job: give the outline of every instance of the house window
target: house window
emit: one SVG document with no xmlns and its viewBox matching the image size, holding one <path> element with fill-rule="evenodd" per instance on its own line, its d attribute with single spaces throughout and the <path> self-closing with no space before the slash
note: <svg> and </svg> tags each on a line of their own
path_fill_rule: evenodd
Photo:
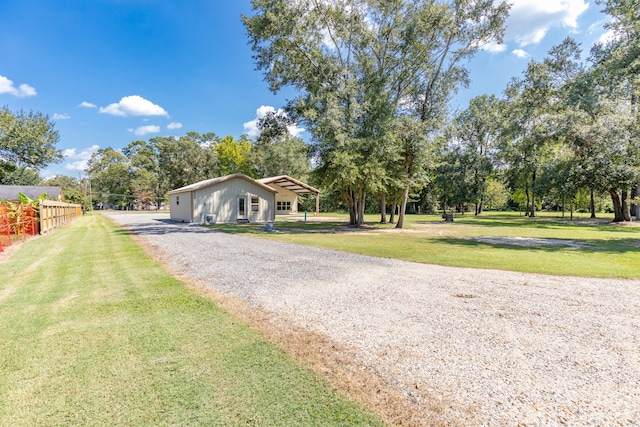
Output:
<svg viewBox="0 0 640 427">
<path fill-rule="evenodd" d="M 176 205 L 179 205 L 179 196 L 176 196 Z"/>
<path fill-rule="evenodd" d="M 291 202 L 289 201 L 283 202 L 285 201 L 281 201 L 277 202 L 277 210 L 280 211 L 287 211 L 291 210 Z"/>
<path fill-rule="evenodd" d="M 252 212 L 258 212 L 259 210 L 259 197 L 255 196 L 252 196 L 251 199 L 251 208 Z"/>
</svg>

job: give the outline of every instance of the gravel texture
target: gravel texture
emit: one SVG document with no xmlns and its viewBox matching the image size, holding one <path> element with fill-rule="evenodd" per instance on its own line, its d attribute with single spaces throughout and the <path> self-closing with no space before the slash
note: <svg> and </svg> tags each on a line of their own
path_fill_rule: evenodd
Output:
<svg viewBox="0 0 640 427">
<path fill-rule="evenodd" d="M 321 333 L 351 349 L 361 367 L 380 376 L 385 382 L 401 391 L 414 405 L 422 405 L 421 399 L 442 399 L 448 419 L 453 424 L 510 425 L 640 425 L 640 281 L 562 277 L 489 270 L 444 267 L 363 256 L 221 233 L 196 226 L 172 223 L 165 214 L 136 214 L 114 213 L 108 216 L 131 229 L 142 241 L 161 253 L 170 267 L 202 281 L 221 293 L 241 298 L 251 306 L 310 330 Z"/>
</svg>

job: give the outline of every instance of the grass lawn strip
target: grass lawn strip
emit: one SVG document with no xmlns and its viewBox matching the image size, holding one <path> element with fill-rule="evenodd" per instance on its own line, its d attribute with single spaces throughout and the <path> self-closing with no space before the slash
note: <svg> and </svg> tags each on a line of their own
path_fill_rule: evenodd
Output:
<svg viewBox="0 0 640 427">
<path fill-rule="evenodd" d="M 339 214 L 330 213 L 331 222 L 312 218 L 306 223 L 302 221 L 285 221 L 286 217 L 279 217 L 275 224 L 276 233 L 271 233 L 253 224 L 222 224 L 209 226 L 229 233 L 240 234 L 367 255 L 455 267 L 483 268 L 534 273 L 586 277 L 640 279 L 640 227 L 635 224 L 625 226 L 612 224 L 605 220 L 593 221 L 585 219 L 570 220 L 548 215 L 532 218 L 520 216 L 516 213 L 498 213 L 488 212 L 476 217 L 472 215 L 456 216 L 454 223 L 443 223 L 439 215 L 407 215 L 405 219 L 406 229 L 396 230 L 389 224 L 378 224 L 379 216 L 368 214 L 366 226 L 361 229 L 346 228 L 346 219 L 338 222 Z"/>
<path fill-rule="evenodd" d="M 106 217 L 97 215 L 86 217 L 43 238 L 27 242 L 10 257 L 0 260 L 0 323 L 0 422 L 2 426 L 61 425 L 319 425 L 382 425 L 381 421 L 328 387 L 319 379 L 260 337 L 257 332 L 241 324 L 206 298 L 195 294 L 149 259 L 129 236 L 113 232 L 115 228 Z"/>
</svg>

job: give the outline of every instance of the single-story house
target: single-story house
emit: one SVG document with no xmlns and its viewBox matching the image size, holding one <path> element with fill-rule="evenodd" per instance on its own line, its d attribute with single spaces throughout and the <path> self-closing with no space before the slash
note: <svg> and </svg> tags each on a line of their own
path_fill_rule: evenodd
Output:
<svg viewBox="0 0 640 427">
<path fill-rule="evenodd" d="M 198 182 L 169 192 L 170 204 L 170 216 L 172 220 L 195 223 L 271 222 L 275 220 L 276 213 L 286 213 L 297 212 L 298 204 L 297 195 L 315 193 L 317 198 L 319 191 L 290 177 L 285 176 L 256 180 L 241 173 L 224 176 Z"/>
<path fill-rule="evenodd" d="M 256 180 L 269 186 L 277 191 L 276 198 L 276 214 L 298 213 L 298 195 L 309 194 L 315 194 L 316 200 L 316 214 L 319 213 L 319 195 L 320 191 L 304 183 L 286 175 L 272 177 Z"/>
<path fill-rule="evenodd" d="M 61 186 L 39 186 L 17 185 L 0 185 L 0 200 L 19 201 L 19 193 L 21 193 L 33 200 L 35 200 L 43 194 L 46 194 L 48 200 L 60 201 L 64 198 Z"/>
<path fill-rule="evenodd" d="M 173 220 L 198 223 L 229 223 L 242 221 L 255 222 L 266 222 L 275 220 L 275 198 L 276 190 L 241 173 L 234 174 L 202 181 L 170 191 L 170 216 Z"/>
</svg>

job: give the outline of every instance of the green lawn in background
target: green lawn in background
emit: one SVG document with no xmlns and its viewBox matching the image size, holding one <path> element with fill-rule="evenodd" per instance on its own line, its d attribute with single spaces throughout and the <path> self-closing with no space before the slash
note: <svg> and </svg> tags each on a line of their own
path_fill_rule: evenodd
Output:
<svg viewBox="0 0 640 427">
<path fill-rule="evenodd" d="M 404 230 L 395 230 L 393 225 L 378 225 L 379 215 L 367 215 L 365 227 L 360 230 L 347 227 L 348 215 L 335 213 L 321 214 L 336 219 L 327 223 L 308 213 L 306 223 L 301 216 L 292 221 L 290 217 L 278 217 L 275 223 L 276 233 L 267 232 L 257 224 L 214 225 L 210 227 L 229 232 L 368 255 L 450 266 L 494 269 L 560 275 L 609 278 L 640 278 L 640 226 L 612 224 L 606 216 L 596 222 L 588 220 L 588 214 L 575 215 L 573 220 L 559 217 L 557 213 L 540 213 L 534 218 L 525 217 L 516 212 L 509 213 L 485 212 L 480 216 L 456 214 L 454 223 L 444 223 L 439 215 L 406 215 Z M 580 248 L 565 245 L 521 246 L 496 242 L 483 242 L 476 240 L 483 237 L 531 238 L 569 241 Z"/>
<path fill-rule="evenodd" d="M 96 214 L 81 219 L 46 236 L 26 242 L 8 259 L 0 260 L 0 426 L 69 425 L 219 425 L 223 426 L 270 425 L 329 426 L 334 425 L 382 425 L 381 421 L 329 388 L 319 379 L 204 297 L 197 295 L 171 276 L 158 264 L 150 260 L 127 234 L 116 232 L 117 228 L 104 216 Z"/>
</svg>

